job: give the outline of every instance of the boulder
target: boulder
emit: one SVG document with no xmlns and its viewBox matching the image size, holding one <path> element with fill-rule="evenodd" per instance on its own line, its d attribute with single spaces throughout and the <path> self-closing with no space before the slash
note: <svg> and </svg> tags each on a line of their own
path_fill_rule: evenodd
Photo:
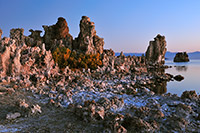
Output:
<svg viewBox="0 0 200 133">
<path fill-rule="evenodd" d="M 0 30 L 0 40 L 1 38 L 1 37 L 3 33 L 1 29 Z"/>
<path fill-rule="evenodd" d="M 73 49 L 79 50 L 79 51 L 84 53 L 87 54 L 94 54 L 98 53 L 102 54 L 103 53 L 104 39 L 96 35 L 96 31 L 95 29 L 94 22 L 91 22 L 89 17 L 85 16 L 82 16 L 82 18 L 80 22 L 80 32 L 77 39 L 76 37 L 73 44 Z"/>
<path fill-rule="evenodd" d="M 185 78 L 184 77 L 180 75 L 177 75 L 173 78 L 177 81 L 181 81 Z"/>
<path fill-rule="evenodd" d="M 44 39 L 45 45 L 46 43 L 46 48 L 47 50 L 51 49 L 51 50 L 55 47 L 59 47 L 57 46 L 53 46 L 56 45 L 55 40 L 55 39 L 58 40 L 64 40 L 65 43 L 63 45 L 67 46 L 67 47 L 71 45 L 72 45 L 73 37 L 69 34 L 69 30 L 68 25 L 65 19 L 61 17 L 59 17 L 57 22 L 56 24 L 51 26 L 47 26 L 43 25 L 43 27 L 45 31 L 45 33 L 43 37 Z"/>
<path fill-rule="evenodd" d="M 159 33 L 154 39 L 154 41 L 150 41 L 149 44 L 148 48 L 145 54 L 146 62 L 146 64 L 151 65 L 164 65 L 165 61 L 165 55 L 167 48 L 166 50 L 166 45 L 165 36 L 161 36 Z"/>
<path fill-rule="evenodd" d="M 187 53 L 185 52 L 178 52 L 174 58 L 174 62 L 189 62 L 189 58 Z"/>
</svg>

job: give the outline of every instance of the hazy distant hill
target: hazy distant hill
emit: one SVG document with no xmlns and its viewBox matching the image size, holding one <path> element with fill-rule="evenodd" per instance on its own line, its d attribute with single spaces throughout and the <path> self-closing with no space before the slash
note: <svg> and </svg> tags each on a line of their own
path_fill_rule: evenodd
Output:
<svg viewBox="0 0 200 133">
<path fill-rule="evenodd" d="M 189 59 L 200 59 L 200 51 L 196 51 L 198 52 L 194 52 L 188 53 L 189 57 Z M 177 52 L 171 52 L 167 51 L 165 57 L 166 59 L 171 60 L 174 58 Z M 138 56 L 140 56 L 145 53 L 124 53 L 125 56 L 129 56 L 127 55 L 134 56 L 132 55 Z M 116 56 L 119 56 L 121 54 L 119 53 L 115 53 Z"/>
</svg>

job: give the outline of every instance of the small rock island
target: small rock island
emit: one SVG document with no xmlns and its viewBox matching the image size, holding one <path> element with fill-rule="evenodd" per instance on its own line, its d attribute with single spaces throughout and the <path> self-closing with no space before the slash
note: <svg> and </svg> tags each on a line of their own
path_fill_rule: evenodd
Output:
<svg viewBox="0 0 200 133">
<path fill-rule="evenodd" d="M 187 53 L 185 52 L 178 52 L 174 58 L 174 62 L 189 62 L 189 57 Z"/>
</svg>

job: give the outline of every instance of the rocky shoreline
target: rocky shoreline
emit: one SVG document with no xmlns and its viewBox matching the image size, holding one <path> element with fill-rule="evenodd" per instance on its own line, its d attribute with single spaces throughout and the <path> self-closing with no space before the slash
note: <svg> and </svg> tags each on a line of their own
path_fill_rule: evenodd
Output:
<svg viewBox="0 0 200 133">
<path fill-rule="evenodd" d="M 0 70 L 1 82 L 0 91 L 1 99 L 0 108 L 5 110 L 1 112 L 0 132 L 12 132 L 11 126 L 14 132 L 24 132 L 28 131 L 39 132 L 87 132 L 94 132 L 92 125 L 95 126 L 95 132 L 200 132 L 200 98 L 195 91 L 186 91 L 180 97 L 174 94 L 166 93 L 166 85 L 168 81 L 172 81 L 176 79 L 173 75 L 164 72 L 168 66 L 164 66 L 166 49 L 166 42 L 164 36 L 158 35 L 150 43 L 145 55 L 139 57 L 135 56 L 124 56 L 122 52 L 117 58 L 113 50 L 107 50 L 103 49 L 104 43 L 103 39 L 97 36 L 94 24 L 88 17 L 83 16 L 80 22 L 80 32 L 78 38 L 74 39 L 69 33 L 69 29 L 65 18 L 59 18 L 57 24 L 50 26 L 44 26 L 45 33 L 43 37 L 40 36 L 41 31 L 34 30 L 30 30 L 31 34 L 29 37 L 23 35 L 23 29 L 12 29 L 10 33 L 10 38 L 5 37 L 0 40 Z M 58 46 L 64 46 L 77 53 L 90 54 L 100 54 L 102 65 L 94 69 L 87 68 L 78 69 L 74 69 L 67 66 L 63 69 L 59 68 L 57 63 L 54 61 L 52 53 Z M 49 119 L 47 114 L 52 111 L 56 114 L 54 119 L 61 114 L 66 118 L 66 122 L 52 124 L 46 121 L 45 126 L 30 124 L 33 118 L 42 116 Z M 27 126 L 19 126 L 26 123 L 26 121 L 30 121 Z M 69 119 L 76 119 L 80 122 L 75 121 Z M 60 113 L 65 111 L 67 115 Z M 83 129 L 85 125 L 86 129 Z"/>
</svg>

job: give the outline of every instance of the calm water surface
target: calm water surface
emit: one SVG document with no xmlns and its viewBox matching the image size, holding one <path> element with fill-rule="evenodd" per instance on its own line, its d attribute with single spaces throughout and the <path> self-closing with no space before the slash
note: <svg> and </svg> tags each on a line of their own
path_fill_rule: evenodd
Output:
<svg viewBox="0 0 200 133">
<path fill-rule="evenodd" d="M 167 83 L 167 92 L 169 92 L 173 94 L 178 94 L 179 96 L 186 90 L 195 90 L 199 96 L 200 94 L 200 60 L 191 60 L 190 62 L 186 63 L 174 63 L 173 61 L 169 60 L 168 60 L 164 63 L 167 65 L 172 66 L 172 68 L 170 68 L 166 69 L 166 72 L 171 74 L 176 75 L 180 74 L 180 75 L 184 76 L 185 79 L 180 82 L 176 81 L 172 81 Z"/>
</svg>

